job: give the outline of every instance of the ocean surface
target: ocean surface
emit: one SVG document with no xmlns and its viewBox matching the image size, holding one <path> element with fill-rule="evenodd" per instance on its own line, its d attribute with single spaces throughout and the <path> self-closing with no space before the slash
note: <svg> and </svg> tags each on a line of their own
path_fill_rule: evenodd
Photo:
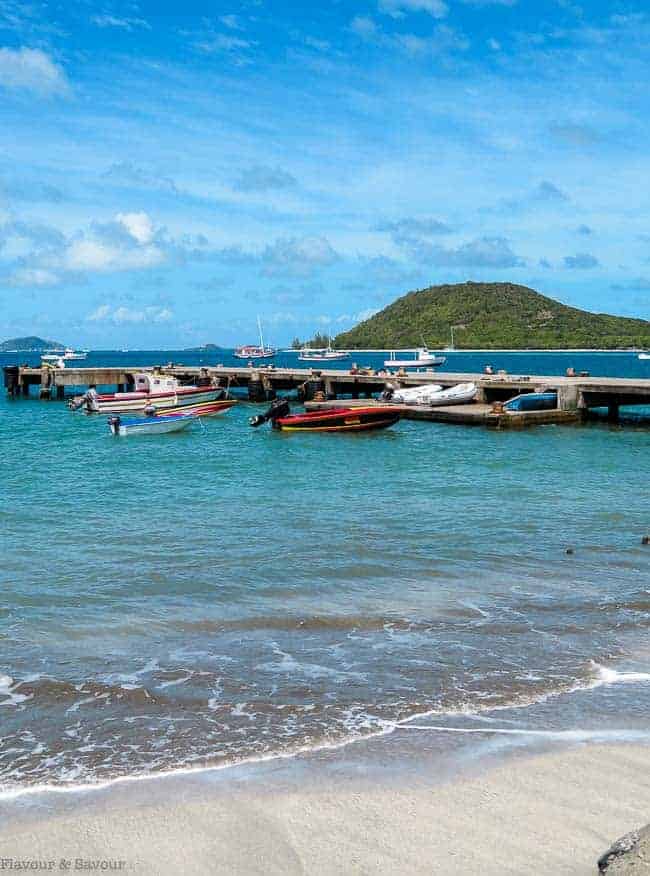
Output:
<svg viewBox="0 0 650 876">
<path fill-rule="evenodd" d="M 70 786 L 189 767 L 217 766 L 326 747 L 409 729 L 439 733 L 444 746 L 445 729 L 584 737 L 650 738 L 650 548 L 640 545 L 650 528 L 648 473 L 650 426 L 597 424 L 506 432 L 413 422 L 369 435 L 295 435 L 248 427 L 248 417 L 258 409 L 246 402 L 186 433 L 118 441 L 110 436 L 104 418 L 71 413 L 63 402 L 4 398 L 0 398 L 0 583 L 0 790 L 8 794 L 36 785 Z M 480 371 L 487 364 L 525 374 L 562 374 L 569 365 L 593 374 L 650 377 L 650 364 L 630 354 L 449 354 L 447 370 Z M 91 354 L 86 364 L 230 363 L 230 355 L 159 351 Z M 383 356 L 358 354 L 358 364 L 379 364 Z M 28 356 L 0 355 L 0 366 L 27 360 Z"/>
</svg>

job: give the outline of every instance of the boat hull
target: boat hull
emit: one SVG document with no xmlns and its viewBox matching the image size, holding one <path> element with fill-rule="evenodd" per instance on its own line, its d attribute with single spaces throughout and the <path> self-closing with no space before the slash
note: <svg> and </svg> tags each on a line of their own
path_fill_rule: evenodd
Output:
<svg viewBox="0 0 650 876">
<path fill-rule="evenodd" d="M 113 435 L 120 437 L 126 437 L 165 434 L 182 431 L 186 429 L 199 419 L 196 415 L 188 414 L 176 414 L 161 417 L 129 418 L 123 420 L 118 416 L 109 419 L 109 427 Z"/>
<path fill-rule="evenodd" d="M 219 401 L 224 389 L 192 387 L 185 389 L 181 388 L 160 393 L 135 392 L 129 393 L 120 393 L 96 396 L 95 412 L 110 414 L 114 414 L 144 411 L 148 406 L 154 406 L 158 411 L 171 410 L 177 411 L 206 403 L 213 403 Z"/>
<path fill-rule="evenodd" d="M 276 354 L 276 350 L 268 350 L 264 352 L 256 352 L 248 353 L 244 351 L 235 351 L 233 354 L 235 358 L 243 360 L 257 360 L 274 358 Z"/>
<path fill-rule="evenodd" d="M 383 406 L 332 409 L 288 416 L 279 418 L 273 421 L 274 428 L 282 431 L 295 432 L 355 432 L 376 430 L 386 428 L 393 425 L 400 419 L 401 410 L 395 407 Z"/>
<path fill-rule="evenodd" d="M 226 412 L 238 402 L 234 399 L 223 399 L 221 400 L 211 401 L 172 408 L 162 411 L 157 415 L 161 418 L 172 416 L 179 413 L 183 413 L 194 414 L 201 417 L 210 416 L 217 416 Z"/>
<path fill-rule="evenodd" d="M 532 393 L 522 394 L 510 400 L 504 405 L 504 409 L 509 412 L 517 412 L 547 410 L 557 409 L 557 393 L 553 392 L 547 393 Z"/>
<path fill-rule="evenodd" d="M 384 360 L 384 367 L 389 368 L 410 369 L 443 365 L 446 361 L 446 357 L 438 356 L 429 356 L 418 359 L 404 360 Z"/>
</svg>

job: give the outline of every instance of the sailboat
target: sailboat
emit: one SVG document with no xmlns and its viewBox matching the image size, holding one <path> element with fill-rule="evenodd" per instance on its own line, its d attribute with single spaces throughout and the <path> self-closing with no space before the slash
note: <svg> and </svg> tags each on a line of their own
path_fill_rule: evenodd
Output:
<svg viewBox="0 0 650 876">
<path fill-rule="evenodd" d="M 255 345 L 243 345 L 235 349 L 234 356 L 239 359 L 251 360 L 272 358 L 276 355 L 277 349 L 270 347 L 266 347 L 264 343 L 260 318 L 258 315 L 257 319 L 260 342 L 259 346 Z"/>
<path fill-rule="evenodd" d="M 299 352 L 298 360 L 305 361 L 326 361 L 341 360 L 349 358 L 350 354 L 348 351 L 336 350 L 331 347 L 331 339 L 329 336 L 327 347 L 323 348 L 317 348 L 303 347 Z"/>
</svg>

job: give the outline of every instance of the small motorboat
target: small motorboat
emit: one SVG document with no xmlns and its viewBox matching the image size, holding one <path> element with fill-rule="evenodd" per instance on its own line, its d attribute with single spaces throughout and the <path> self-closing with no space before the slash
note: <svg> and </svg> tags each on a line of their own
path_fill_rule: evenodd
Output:
<svg viewBox="0 0 650 876">
<path fill-rule="evenodd" d="M 397 359 L 395 351 L 391 351 L 389 359 L 384 361 L 384 367 L 391 368 L 406 369 L 428 367 L 443 365 L 446 361 L 446 357 L 438 355 L 431 351 L 425 346 L 415 349 L 415 357 L 412 359 Z"/>
<path fill-rule="evenodd" d="M 250 418 L 250 425 L 256 427 L 270 420 L 274 429 L 285 431 L 317 432 L 354 432 L 375 430 L 389 427 L 400 419 L 401 413 L 400 408 L 384 405 L 334 408 L 292 415 L 287 401 L 283 399 L 275 402 L 266 413 Z"/>
<path fill-rule="evenodd" d="M 164 416 L 153 415 L 140 418 L 123 418 L 118 415 L 110 416 L 107 421 L 112 435 L 121 437 L 132 436 L 162 434 L 181 431 L 186 429 L 199 419 L 197 415 L 183 413 L 181 414 L 168 414 Z"/>
<path fill-rule="evenodd" d="M 72 410 L 84 409 L 88 413 L 118 414 L 123 413 L 138 413 L 153 405 L 159 411 L 166 409 L 170 411 L 187 411 L 204 403 L 220 402 L 225 396 L 225 390 L 208 382 L 204 385 L 188 386 L 181 385 L 177 378 L 171 375 L 165 375 L 155 370 L 151 372 L 143 372 L 135 373 L 134 391 L 105 394 L 99 394 L 93 386 L 83 395 L 75 398 L 68 404 Z"/>
<path fill-rule="evenodd" d="M 475 400 L 478 390 L 475 383 L 463 383 L 446 389 L 436 385 L 423 386 L 406 389 L 393 390 L 391 395 L 391 386 L 386 391 L 383 396 L 394 402 L 411 405 L 420 405 L 430 407 L 446 406 L 471 403 Z"/>
<path fill-rule="evenodd" d="M 54 362 L 58 363 L 59 358 L 65 360 L 63 361 L 85 360 L 87 356 L 87 351 L 76 351 L 71 348 L 67 348 L 64 350 L 54 350 L 46 351 L 41 357 L 42 362 Z"/>
<path fill-rule="evenodd" d="M 503 407 L 505 411 L 512 412 L 537 411 L 555 409 L 557 408 L 557 392 L 532 392 L 518 395 L 505 403 Z"/>
<path fill-rule="evenodd" d="M 642 352 L 638 354 L 638 359 L 641 360 L 650 360 L 650 353 L 648 352 Z"/>
</svg>

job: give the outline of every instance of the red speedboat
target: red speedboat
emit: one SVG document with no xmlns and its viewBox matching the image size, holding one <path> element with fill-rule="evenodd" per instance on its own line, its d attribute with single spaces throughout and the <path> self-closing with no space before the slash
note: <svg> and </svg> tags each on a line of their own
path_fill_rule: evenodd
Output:
<svg viewBox="0 0 650 876">
<path fill-rule="evenodd" d="M 251 418 L 250 422 L 251 426 L 258 426 L 267 421 L 271 421 L 273 428 L 285 431 L 303 431 L 338 432 L 367 431 L 389 427 L 400 419 L 401 412 L 399 408 L 383 405 L 377 406 L 341 407 L 291 415 L 287 400 L 279 400 L 264 414 Z"/>
</svg>

